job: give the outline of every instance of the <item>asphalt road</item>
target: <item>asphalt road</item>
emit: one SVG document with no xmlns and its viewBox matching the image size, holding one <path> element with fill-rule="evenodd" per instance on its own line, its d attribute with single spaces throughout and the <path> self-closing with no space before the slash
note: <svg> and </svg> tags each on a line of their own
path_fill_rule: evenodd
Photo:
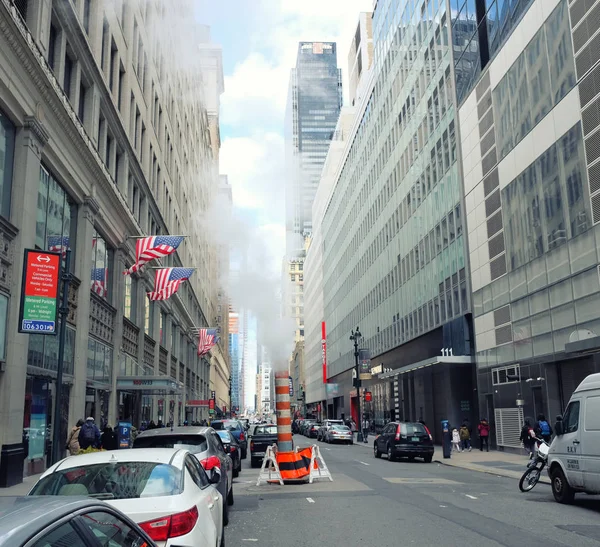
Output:
<svg viewBox="0 0 600 547">
<path fill-rule="evenodd" d="M 258 545 L 266 547 L 324 546 L 333 547 L 368 545 L 381 547 L 410 545 L 429 546 L 505 546 L 510 547 L 598 546 L 600 542 L 600 497 L 580 495 L 573 506 L 561 506 L 555 502 L 549 485 L 538 484 L 532 492 L 521 494 L 516 480 L 432 463 L 399 461 L 395 462 L 374 458 L 370 445 L 336 446 L 318 443 L 335 482 L 283 486 L 266 484 L 256 487 L 259 469 L 250 469 L 249 459 L 243 461 L 243 469 L 234 486 L 235 502 L 230 514 L 230 523 L 226 530 L 226 545 L 231 546 Z M 310 440 L 295 435 L 295 442 L 301 446 L 310 445 Z"/>
</svg>

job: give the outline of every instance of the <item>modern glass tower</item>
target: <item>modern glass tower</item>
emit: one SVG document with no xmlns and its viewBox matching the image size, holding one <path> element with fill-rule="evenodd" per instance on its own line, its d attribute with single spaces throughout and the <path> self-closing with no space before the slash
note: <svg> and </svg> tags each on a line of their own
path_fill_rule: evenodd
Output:
<svg viewBox="0 0 600 547">
<path fill-rule="evenodd" d="M 337 54 L 336 43 L 299 42 L 296 67 L 291 70 L 286 117 L 286 160 L 288 177 L 286 191 L 286 204 L 287 254 L 289 258 L 301 256 L 304 250 L 303 237 L 312 232 L 312 205 L 324 163 L 339 115 L 342 102 L 342 91 L 341 70 L 337 68 Z"/>
</svg>

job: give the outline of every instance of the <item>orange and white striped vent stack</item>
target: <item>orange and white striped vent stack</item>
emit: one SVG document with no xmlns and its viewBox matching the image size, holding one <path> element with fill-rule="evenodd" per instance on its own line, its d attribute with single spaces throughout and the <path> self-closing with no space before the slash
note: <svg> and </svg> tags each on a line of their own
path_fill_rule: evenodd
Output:
<svg viewBox="0 0 600 547">
<path fill-rule="evenodd" d="M 287 371 L 275 373 L 276 410 L 278 443 L 278 452 L 293 452 L 293 447 L 291 425 L 290 400 L 289 387 L 289 377 Z"/>
</svg>

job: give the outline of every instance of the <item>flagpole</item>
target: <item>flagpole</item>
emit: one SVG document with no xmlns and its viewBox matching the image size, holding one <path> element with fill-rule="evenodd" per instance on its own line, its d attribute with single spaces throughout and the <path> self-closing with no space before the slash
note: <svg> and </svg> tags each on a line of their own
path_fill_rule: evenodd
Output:
<svg viewBox="0 0 600 547">
<path fill-rule="evenodd" d="M 155 236 L 148 235 L 136 236 L 127 235 L 126 234 L 125 239 L 143 239 L 149 237 L 181 237 L 186 238 L 190 236 L 188 235 L 178 235 L 164 234 L 160 234 Z"/>
</svg>

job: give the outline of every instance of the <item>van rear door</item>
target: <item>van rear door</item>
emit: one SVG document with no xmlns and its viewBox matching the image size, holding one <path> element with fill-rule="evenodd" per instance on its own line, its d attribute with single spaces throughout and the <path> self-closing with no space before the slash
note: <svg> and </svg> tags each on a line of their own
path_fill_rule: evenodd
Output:
<svg viewBox="0 0 600 547">
<path fill-rule="evenodd" d="M 584 400 L 584 407 L 583 411 L 584 421 L 584 425 L 581 437 L 581 462 L 583 474 L 584 487 L 587 492 L 596 494 L 600 493 L 600 393 L 596 390 L 590 392 Z"/>
</svg>

